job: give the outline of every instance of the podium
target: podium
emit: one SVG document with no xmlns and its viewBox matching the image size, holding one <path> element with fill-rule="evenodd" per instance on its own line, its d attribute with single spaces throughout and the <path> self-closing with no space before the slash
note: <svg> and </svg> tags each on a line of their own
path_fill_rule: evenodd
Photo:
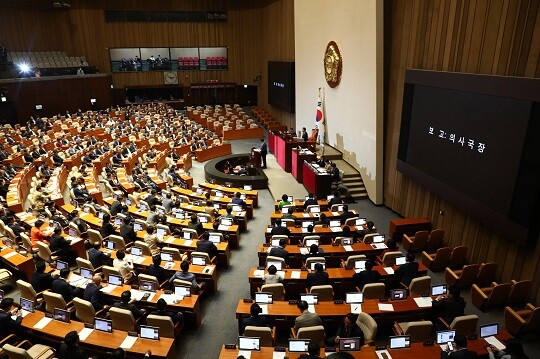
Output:
<svg viewBox="0 0 540 359">
<path fill-rule="evenodd" d="M 254 168 L 261 168 L 261 152 L 259 148 L 252 147 L 251 152 L 251 161 L 250 161 Z"/>
</svg>

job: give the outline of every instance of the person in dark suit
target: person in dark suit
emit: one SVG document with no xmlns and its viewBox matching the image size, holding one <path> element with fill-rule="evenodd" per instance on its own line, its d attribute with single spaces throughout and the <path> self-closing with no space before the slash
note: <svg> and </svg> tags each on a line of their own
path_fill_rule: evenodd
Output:
<svg viewBox="0 0 540 359">
<path fill-rule="evenodd" d="M 197 251 L 202 252 L 208 253 L 209 257 L 212 258 L 218 255 L 218 250 L 214 243 L 209 240 L 209 232 L 204 232 L 206 233 L 203 233 L 202 237 L 197 243 Z"/>
<path fill-rule="evenodd" d="M 67 268 L 60 269 L 60 277 L 55 279 L 52 284 L 52 289 L 51 287 L 52 292 L 62 295 L 66 303 L 72 301 L 75 296 L 77 291 L 75 287 L 71 286 L 68 282 L 67 279 L 71 271 Z"/>
<path fill-rule="evenodd" d="M 126 244 L 132 243 L 136 241 L 137 239 L 137 235 L 132 224 L 131 223 L 131 217 L 127 216 L 128 217 L 123 218 L 123 223 L 120 228 L 120 235 L 124 240 Z"/>
<path fill-rule="evenodd" d="M 271 230 L 270 234 L 273 235 L 285 235 L 290 236 L 291 234 L 290 230 L 288 227 L 284 226 L 282 226 L 282 222 L 280 218 L 279 218 L 277 219 L 276 219 L 274 227 Z"/>
<path fill-rule="evenodd" d="M 204 229 L 202 224 L 198 222 L 196 214 L 192 214 L 191 217 L 190 221 L 187 228 L 196 230 L 198 235 L 200 235 L 203 233 Z"/>
<path fill-rule="evenodd" d="M 332 163 L 331 166 L 331 176 L 332 182 L 339 182 L 340 180 L 340 173 L 338 168 L 336 164 L 334 163 Z"/>
<path fill-rule="evenodd" d="M 264 316 L 259 316 L 259 314 L 263 312 L 262 311 L 261 307 L 257 303 L 253 303 L 250 308 L 250 317 L 244 318 L 242 321 L 241 328 L 241 332 L 244 333 L 246 327 L 249 326 L 263 327 L 267 327 L 270 325 L 269 324 L 266 317 Z"/>
<path fill-rule="evenodd" d="M 159 283 L 162 283 L 167 280 L 169 276 L 167 274 L 165 270 L 161 265 L 161 259 L 160 255 L 156 255 L 152 257 L 152 261 L 153 263 L 148 267 L 149 275 L 156 277 Z"/>
<path fill-rule="evenodd" d="M 145 198 L 145 200 L 148 204 L 150 207 L 161 204 L 158 198 L 157 197 L 157 191 L 154 189 L 152 189 L 150 194 Z"/>
<path fill-rule="evenodd" d="M 267 166 L 266 158 L 268 151 L 268 147 L 266 142 L 264 138 L 261 138 L 261 143 L 259 148 L 261 153 L 262 168 L 265 169 Z"/>
<path fill-rule="evenodd" d="M 305 212 L 306 209 L 307 211 L 308 206 L 313 205 L 317 205 L 318 203 L 316 199 L 315 200 L 314 195 L 313 193 L 309 193 L 308 195 L 308 199 L 305 201 L 303 207 Z"/>
<path fill-rule="evenodd" d="M 435 318 L 441 317 L 446 323 L 450 324 L 456 317 L 464 315 L 464 310 L 466 303 L 463 297 L 461 297 L 461 291 L 458 287 L 450 286 L 448 295 L 440 296 L 436 297 L 432 304 L 433 309 Z M 441 322 L 437 321 L 438 330 L 446 330 L 446 328 Z"/>
<path fill-rule="evenodd" d="M 337 190 L 336 189 L 333 193 L 333 197 L 330 199 L 329 204 L 330 207 L 335 204 L 343 204 L 343 200 L 342 199 L 339 191 Z M 324 168 L 324 165 L 323 166 Z"/>
<path fill-rule="evenodd" d="M 5 297 L 0 302 L 0 337 L 5 338 L 11 334 L 20 334 L 21 330 L 21 323 L 23 318 L 21 310 L 14 306 L 14 302 L 13 298 L 9 298 Z M 11 318 L 15 314 L 16 319 Z"/>
<path fill-rule="evenodd" d="M 120 301 L 115 302 L 113 306 L 117 308 L 124 309 L 131 311 L 135 319 L 137 319 L 141 317 L 145 312 L 144 310 L 138 308 L 131 300 L 131 293 L 129 290 L 127 291 L 122 292 L 121 296 Z"/>
<path fill-rule="evenodd" d="M 279 243 L 279 247 L 273 247 L 270 251 L 268 255 L 283 258 L 285 261 L 285 263 L 288 263 L 289 259 L 289 253 L 285 249 L 287 242 L 287 240 L 283 238 L 284 239 L 280 239 Z"/>
<path fill-rule="evenodd" d="M 310 288 L 313 286 L 320 285 L 325 285 L 330 283 L 328 274 L 324 269 L 322 264 L 320 263 L 316 263 L 314 267 L 316 269 L 312 272 L 308 273 L 307 278 L 307 287 Z"/>
<path fill-rule="evenodd" d="M 310 342 L 307 349 L 308 353 L 307 354 L 303 354 L 298 357 L 298 359 L 321 359 L 320 354 L 320 346 L 317 342 L 313 341 L 310 341 Z"/>
<path fill-rule="evenodd" d="M 353 274 L 353 280 L 356 286 L 362 290 L 365 284 L 376 283 L 380 281 L 381 276 L 378 271 L 373 271 L 373 262 L 368 260 L 365 264 L 365 270 L 358 273 Z"/>
<path fill-rule="evenodd" d="M 122 204 L 122 200 L 124 199 L 122 195 L 120 195 L 117 200 L 116 198 L 111 205 L 109 212 L 110 212 L 111 216 L 115 216 L 119 213 L 121 212 Z"/>
<path fill-rule="evenodd" d="M 477 353 L 473 351 L 469 351 L 467 348 L 467 338 L 461 334 L 457 334 L 454 339 L 457 348 L 453 351 L 451 351 L 447 348 L 448 349 L 441 352 L 441 359 L 472 359 L 477 358 Z"/>
<path fill-rule="evenodd" d="M 180 312 L 174 312 L 168 311 L 166 310 L 167 306 L 167 305 L 166 301 L 162 298 L 161 298 L 157 301 L 156 306 L 156 310 L 152 311 L 150 314 L 154 315 L 165 316 L 170 317 L 174 324 L 181 323 L 183 323 L 183 314 Z"/>
<path fill-rule="evenodd" d="M 349 211 L 348 205 L 343 205 L 343 212 L 340 218 L 340 221 L 341 225 L 344 225 L 347 219 L 351 218 L 356 217 L 356 214 L 351 211 Z"/>
<path fill-rule="evenodd" d="M 66 334 L 59 348 L 57 355 L 59 359 L 88 359 L 89 357 L 88 353 L 84 350 L 78 345 L 79 341 L 79 336 L 77 331 L 71 331 Z"/>
<path fill-rule="evenodd" d="M 48 289 L 52 289 L 52 284 L 55 278 L 49 273 L 45 273 L 46 265 L 45 261 L 38 261 L 36 264 L 36 269 L 33 274 L 31 282 L 32 286 L 37 293 L 41 292 Z"/>
<path fill-rule="evenodd" d="M 95 310 L 98 311 L 104 309 L 108 309 L 109 306 L 103 304 L 103 296 L 101 290 L 101 284 L 102 280 L 101 275 L 97 274 L 92 277 L 92 281 L 85 287 L 83 298 L 91 303 Z"/>
<path fill-rule="evenodd" d="M 53 234 L 51 237 L 49 246 L 52 252 L 58 252 L 57 255 L 63 260 L 70 264 L 74 264 L 77 256 L 75 252 L 71 248 L 71 241 L 65 239 L 62 235 L 62 228 L 58 226 L 59 227 L 55 227 Z"/>
<path fill-rule="evenodd" d="M 394 273 L 397 280 L 408 286 L 414 278 L 418 276 L 418 272 L 419 264 L 415 260 L 415 256 L 411 253 L 407 253 L 406 258 L 406 263 L 401 265 Z"/>
<path fill-rule="evenodd" d="M 308 136 L 308 135 L 307 131 L 305 127 L 302 127 L 301 134 L 301 136 L 300 137 L 304 140 L 302 141 L 307 142 L 309 137 Z"/>
<path fill-rule="evenodd" d="M 105 253 L 100 250 L 100 244 L 96 243 L 93 247 L 88 250 L 88 256 L 89 260 L 95 269 L 96 268 L 100 267 L 108 263 L 110 259 L 110 254 Z"/>
<path fill-rule="evenodd" d="M 232 198 L 231 203 L 237 205 L 244 206 L 246 205 L 245 201 L 241 198 L 241 194 L 240 192 L 236 192 L 234 198 Z"/>
<path fill-rule="evenodd" d="M 348 313 L 339 327 L 334 337 L 327 338 L 326 342 L 328 346 L 336 346 L 339 342 L 339 338 L 360 338 L 360 346 L 364 346 L 364 336 L 363 332 L 360 328 L 356 323 L 356 316 L 352 313 Z"/>
<path fill-rule="evenodd" d="M 107 213 L 106 212 L 103 216 L 101 231 L 101 234 L 103 238 L 105 238 L 111 235 L 116 234 L 116 231 L 113 225 L 110 223 L 111 219 L 111 215 Z"/>
<path fill-rule="evenodd" d="M 377 231 L 377 230 L 373 221 L 368 221 L 366 224 L 366 228 L 358 231 L 358 234 L 359 238 L 363 239 L 365 235 L 370 234 L 376 233 Z"/>
</svg>

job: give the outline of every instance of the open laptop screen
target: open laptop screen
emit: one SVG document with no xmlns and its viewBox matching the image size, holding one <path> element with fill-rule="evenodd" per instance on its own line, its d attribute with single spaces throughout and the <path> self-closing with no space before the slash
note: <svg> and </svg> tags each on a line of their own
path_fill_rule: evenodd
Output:
<svg viewBox="0 0 540 359">
<path fill-rule="evenodd" d="M 330 220 L 329 222 L 329 226 L 332 227 L 340 227 L 341 225 L 341 224 L 340 220 Z"/>
<path fill-rule="evenodd" d="M 144 339 L 158 340 L 159 338 L 159 329 L 158 327 L 154 327 L 142 325 L 140 327 L 140 337 Z"/>
<path fill-rule="evenodd" d="M 184 296 L 184 297 L 192 295 L 191 294 L 191 288 L 190 286 L 176 285 L 174 287 L 175 295 L 180 296 Z"/>
<path fill-rule="evenodd" d="M 444 331 L 437 331 L 436 334 L 436 343 L 439 344 L 446 344 L 449 342 L 453 342 L 456 334 L 456 330 L 448 330 Z"/>
<path fill-rule="evenodd" d="M 131 252 L 129 252 L 133 255 L 137 256 L 141 256 L 143 255 L 142 250 L 142 248 L 137 246 L 133 246 L 132 248 L 131 246 Z"/>
<path fill-rule="evenodd" d="M 395 265 L 398 266 L 402 265 L 406 263 L 406 257 L 404 256 L 399 256 L 395 258 Z"/>
<path fill-rule="evenodd" d="M 358 304 L 363 302 L 363 294 L 358 292 L 350 292 L 346 293 L 346 303 L 349 304 Z"/>
<path fill-rule="evenodd" d="M 318 304 L 318 295 L 316 294 L 301 294 L 300 296 L 300 300 L 302 301 L 306 301 L 309 305 L 313 305 Z"/>
<path fill-rule="evenodd" d="M 174 260 L 173 254 L 169 252 L 162 251 L 160 254 L 161 260 L 164 261 L 169 262 L 173 262 Z"/>
<path fill-rule="evenodd" d="M 391 300 L 402 300 L 407 298 L 407 290 L 405 289 L 394 289 L 396 290 L 391 290 L 390 293 Z"/>
<path fill-rule="evenodd" d="M 315 265 L 318 263 L 320 263 L 323 267 L 323 271 L 325 268 L 326 264 L 325 262 L 310 262 L 310 270 L 315 270 Z"/>
<path fill-rule="evenodd" d="M 302 228 L 308 228 L 311 224 L 312 226 L 314 222 L 312 221 L 303 221 L 302 224 Z"/>
<path fill-rule="evenodd" d="M 209 235 L 209 240 L 215 244 L 216 244 L 220 243 L 221 239 L 222 238 L 218 235 Z"/>
<path fill-rule="evenodd" d="M 492 323 L 494 324 L 490 324 L 482 325 L 480 327 L 480 337 L 483 338 L 498 335 L 499 327 L 498 323 Z"/>
<path fill-rule="evenodd" d="M 110 274 L 108 277 L 108 283 L 112 285 L 121 286 L 122 284 L 122 277 L 117 275 Z"/>
<path fill-rule="evenodd" d="M 260 338 L 258 337 L 246 337 L 240 336 L 238 339 L 238 346 L 239 350 L 247 350 L 251 351 L 252 350 L 260 350 Z"/>
<path fill-rule="evenodd" d="M 91 270 L 87 268 L 81 268 L 80 270 L 80 274 L 83 278 L 88 279 L 92 279 L 93 274 L 92 270 Z"/>
<path fill-rule="evenodd" d="M 431 288 L 431 296 L 436 296 L 443 295 L 447 294 L 447 288 L 448 288 L 447 284 L 444 284 L 440 285 L 432 285 Z"/>
<path fill-rule="evenodd" d="M 357 218 L 355 222 L 355 226 L 363 226 L 366 222 L 366 218 Z"/>
<path fill-rule="evenodd" d="M 223 218 L 220 220 L 220 224 L 226 226 L 232 226 L 233 224 L 233 220 L 230 218 Z"/>
<path fill-rule="evenodd" d="M 356 271 L 357 270 L 361 271 L 365 270 L 365 265 L 367 261 L 368 260 L 356 260 L 354 266 Z"/>
<path fill-rule="evenodd" d="M 306 247 L 309 247 L 314 244 L 318 246 L 319 244 L 319 240 L 317 239 L 306 239 L 305 242 Z"/>
<path fill-rule="evenodd" d="M 280 261 L 274 261 L 268 260 L 267 263 L 266 268 L 268 268 L 272 265 L 274 265 L 278 271 L 281 271 L 282 269 L 282 262 Z"/>
<path fill-rule="evenodd" d="M 255 295 L 255 301 L 256 303 L 265 304 L 272 304 L 273 302 L 273 295 L 272 293 L 262 292 L 256 292 Z"/>
<path fill-rule="evenodd" d="M 206 261 L 205 257 L 197 256 L 192 256 L 192 264 L 195 265 L 204 266 L 206 265 Z"/>
<path fill-rule="evenodd" d="M 141 224 L 137 222 L 135 222 L 134 225 L 134 230 L 135 232 L 142 231 L 142 224 Z"/>
<path fill-rule="evenodd" d="M 156 290 L 156 283 L 155 283 L 152 281 L 139 280 L 139 289 L 142 291 L 146 291 L 155 292 Z"/>
<path fill-rule="evenodd" d="M 389 337 L 390 341 L 390 349 L 396 349 L 409 348 L 410 346 L 410 337 L 408 334 L 407 336 L 403 335 L 404 336 L 391 336 Z"/>
<path fill-rule="evenodd" d="M 60 270 L 65 268 L 69 268 L 69 267 L 68 263 L 60 260 L 57 260 L 56 263 L 56 269 Z"/>
<path fill-rule="evenodd" d="M 306 352 L 308 351 L 308 347 L 310 340 L 308 339 L 289 339 L 288 351 L 291 352 Z"/>
<path fill-rule="evenodd" d="M 68 311 L 58 308 L 54 308 L 53 316 L 55 320 L 61 321 L 66 323 L 70 323 L 70 315 Z"/>
<path fill-rule="evenodd" d="M 105 332 L 112 333 L 112 321 L 110 320 L 98 318 L 95 318 L 94 325 L 94 327 L 96 330 Z"/>
<path fill-rule="evenodd" d="M 373 236 L 373 243 L 383 243 L 385 239 L 384 235 L 375 235 L 377 236 Z"/>
<path fill-rule="evenodd" d="M 340 338 L 339 341 L 339 351 L 360 351 L 361 347 L 361 344 L 360 346 L 361 341 L 359 337 L 355 337 L 351 338 Z"/>
<path fill-rule="evenodd" d="M 21 308 L 26 311 L 29 312 L 34 312 L 34 303 L 32 300 L 24 298 L 21 297 L 20 300 Z"/>
</svg>

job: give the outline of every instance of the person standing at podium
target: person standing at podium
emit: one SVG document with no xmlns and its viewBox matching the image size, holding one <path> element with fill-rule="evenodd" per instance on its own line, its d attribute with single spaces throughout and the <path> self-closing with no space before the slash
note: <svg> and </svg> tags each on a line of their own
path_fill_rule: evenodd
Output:
<svg viewBox="0 0 540 359">
<path fill-rule="evenodd" d="M 259 148 L 261 153 L 262 167 L 264 170 L 267 166 L 266 157 L 268 150 L 267 144 L 264 138 L 261 138 L 261 144 Z"/>
</svg>

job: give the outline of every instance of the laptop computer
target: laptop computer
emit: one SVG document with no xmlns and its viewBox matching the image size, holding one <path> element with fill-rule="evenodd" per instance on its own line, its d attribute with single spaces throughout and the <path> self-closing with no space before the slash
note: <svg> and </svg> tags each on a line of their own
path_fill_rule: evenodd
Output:
<svg viewBox="0 0 540 359">
<path fill-rule="evenodd" d="M 339 341 L 339 351 L 360 351 L 361 349 L 361 339 L 358 337 L 355 337 L 351 338 L 340 338 Z"/>
<path fill-rule="evenodd" d="M 306 239 L 305 242 L 306 247 L 309 247 L 314 244 L 318 246 L 319 244 L 319 240 L 317 239 Z"/>
<path fill-rule="evenodd" d="M 167 230 L 163 228 L 157 227 L 156 232 L 157 237 L 162 238 L 167 234 Z"/>
<path fill-rule="evenodd" d="M 197 218 L 199 223 L 203 224 L 208 223 L 208 218 L 204 216 L 198 216 Z"/>
<path fill-rule="evenodd" d="M 302 228 L 308 228 L 311 224 L 312 226 L 314 222 L 312 221 L 303 221 L 302 224 Z"/>
<path fill-rule="evenodd" d="M 313 305 L 318 304 L 318 296 L 317 294 L 313 294 L 309 293 L 311 294 L 300 294 L 300 300 L 306 301 L 309 305 Z"/>
<path fill-rule="evenodd" d="M 268 268 L 272 265 L 274 265 L 278 271 L 281 271 L 282 269 L 282 263 L 281 261 L 277 261 L 267 260 L 266 264 L 266 268 Z"/>
<path fill-rule="evenodd" d="M 354 265 L 355 272 L 356 271 L 361 271 L 365 270 L 365 265 L 367 261 L 366 259 L 363 259 L 359 260 L 355 260 Z"/>
<path fill-rule="evenodd" d="M 132 201 L 130 199 L 126 199 L 125 202 L 125 203 L 127 206 L 131 206 L 132 205 Z"/>
<path fill-rule="evenodd" d="M 67 268 L 69 268 L 69 266 L 67 262 L 59 260 L 56 260 L 56 268 L 57 270 L 61 270 Z"/>
<path fill-rule="evenodd" d="M 410 346 L 410 335 L 403 335 L 399 336 L 391 336 L 389 337 L 390 343 L 389 348 L 392 349 L 398 349 L 409 348 Z"/>
<path fill-rule="evenodd" d="M 182 232 L 182 235 L 183 239 L 188 240 L 190 240 L 192 236 L 192 233 L 190 232 Z"/>
<path fill-rule="evenodd" d="M 274 247 L 279 247 L 279 244 L 280 240 L 278 239 L 272 239 L 271 242 L 271 246 Z"/>
<path fill-rule="evenodd" d="M 209 235 L 209 240 L 215 244 L 216 244 L 220 243 L 221 239 L 222 238 L 218 235 Z"/>
<path fill-rule="evenodd" d="M 337 212 L 342 212 L 344 211 L 344 207 L 343 205 L 339 205 L 338 207 L 337 205 Z"/>
<path fill-rule="evenodd" d="M 273 302 L 273 294 L 268 292 L 256 292 L 255 295 L 255 301 L 256 303 L 265 304 L 272 304 Z"/>
<path fill-rule="evenodd" d="M 110 333 L 112 333 L 113 329 L 112 328 L 112 320 L 105 319 L 99 318 L 96 317 L 94 321 L 94 329 L 100 331 Z"/>
<path fill-rule="evenodd" d="M 97 214 L 98 218 L 102 220 L 103 220 L 104 214 L 102 211 L 98 211 Z"/>
<path fill-rule="evenodd" d="M 375 235 L 377 236 L 373 236 L 373 243 L 383 243 L 385 239 L 385 236 L 383 235 Z"/>
<path fill-rule="evenodd" d="M 109 274 L 108 279 L 108 284 L 112 285 L 121 286 L 123 282 L 122 277 L 117 275 Z"/>
<path fill-rule="evenodd" d="M 320 207 L 318 206 L 314 206 L 316 207 L 311 207 L 310 209 L 310 213 L 317 214 L 315 213 L 320 213 L 321 211 Z"/>
<path fill-rule="evenodd" d="M 148 326 L 144 325 L 140 325 L 140 338 L 142 339 L 159 340 L 159 328 L 157 327 Z"/>
<path fill-rule="evenodd" d="M 244 185 L 243 189 L 246 190 L 252 190 L 252 185 Z"/>
<path fill-rule="evenodd" d="M 220 224 L 226 226 L 232 226 L 233 224 L 233 220 L 230 218 L 223 218 L 220 220 Z"/>
<path fill-rule="evenodd" d="M 191 287 L 189 286 L 179 285 L 175 285 L 174 287 L 174 291 L 175 295 L 179 296 L 183 296 L 186 297 L 191 296 Z"/>
<path fill-rule="evenodd" d="M 332 227 L 340 227 L 341 225 L 341 224 L 340 220 L 330 220 L 329 222 L 329 226 Z"/>
<path fill-rule="evenodd" d="M 326 264 L 325 262 L 314 262 L 310 262 L 310 268 L 308 269 L 313 270 L 315 270 L 315 265 L 318 263 L 319 263 L 323 266 L 323 270 L 325 270 Z"/>
<path fill-rule="evenodd" d="M 499 329 L 499 324 L 497 323 L 493 323 L 491 324 L 481 325 L 480 328 L 480 338 L 484 338 L 498 335 Z"/>
<path fill-rule="evenodd" d="M 259 351 L 260 349 L 260 338 L 258 337 L 249 337 L 239 336 L 238 341 L 238 348 L 239 350 L 250 351 Z"/>
<path fill-rule="evenodd" d="M 176 212 L 175 214 L 175 218 L 178 219 L 184 219 L 185 217 L 184 212 Z"/>
<path fill-rule="evenodd" d="M 289 212 L 289 208 L 287 207 L 282 207 L 281 211 L 283 215 L 284 214 L 288 214 Z"/>
<path fill-rule="evenodd" d="M 192 256 L 192 263 L 193 265 L 204 266 L 206 265 L 206 258 L 201 256 Z"/>
<path fill-rule="evenodd" d="M 362 225 L 366 224 L 366 218 L 357 218 L 355 222 L 355 226 L 364 226 Z"/>
<path fill-rule="evenodd" d="M 293 196 L 288 196 L 288 202 L 293 203 L 294 201 L 294 200 Z"/>
<path fill-rule="evenodd" d="M 172 253 L 164 251 L 163 250 L 160 254 L 161 260 L 163 261 L 170 262 L 174 262 L 174 258 Z"/>
<path fill-rule="evenodd" d="M 114 223 L 116 224 L 114 225 L 121 226 L 123 222 L 123 219 L 120 217 L 115 217 Z"/>
<path fill-rule="evenodd" d="M 402 265 L 406 263 L 406 257 L 404 256 L 399 256 L 395 258 L 395 265 L 398 266 Z"/>
<path fill-rule="evenodd" d="M 139 211 L 146 211 L 147 209 L 146 205 L 144 203 L 140 203 L 139 207 Z"/>
<path fill-rule="evenodd" d="M 327 201 L 329 201 L 333 199 L 335 197 L 332 195 L 327 195 Z"/>
<path fill-rule="evenodd" d="M 115 248 L 116 243 L 114 241 L 106 240 L 103 243 L 105 248 L 109 250 L 114 250 Z"/>
<path fill-rule="evenodd" d="M 21 309 L 22 309 L 28 312 L 34 312 L 34 303 L 32 300 L 24 298 L 21 297 L 20 300 Z"/>
<path fill-rule="evenodd" d="M 136 246 L 132 246 L 134 247 L 131 247 L 131 250 L 130 254 L 136 256 L 141 256 L 143 255 L 143 251 L 141 247 Z"/>
<path fill-rule="evenodd" d="M 93 271 L 87 268 L 80 268 L 80 273 L 81 277 L 85 278 L 86 279 L 92 279 L 93 275 Z"/>
<path fill-rule="evenodd" d="M 134 231 L 137 232 L 142 231 L 143 227 L 142 224 L 138 223 L 139 222 L 135 222 L 134 225 Z"/>
<path fill-rule="evenodd" d="M 156 290 L 156 283 L 152 281 L 140 280 L 139 283 L 139 290 L 144 291 L 155 292 Z"/>
<path fill-rule="evenodd" d="M 453 342 L 456 334 L 456 330 L 446 330 L 444 331 L 437 331 L 436 334 L 436 343 L 440 345 L 443 345 L 448 343 L 449 342 Z"/>
<path fill-rule="evenodd" d="M 306 352 L 308 351 L 308 347 L 310 340 L 308 339 L 289 339 L 288 347 L 288 351 L 293 353 Z"/>
<path fill-rule="evenodd" d="M 407 290 L 405 289 L 395 289 L 390 291 L 390 299 L 393 300 L 403 300 L 407 298 Z"/>
<path fill-rule="evenodd" d="M 54 308 L 53 312 L 53 316 L 54 320 L 56 320 L 67 323 L 70 323 L 70 315 L 68 311 L 63 309 L 58 308 Z"/>
<path fill-rule="evenodd" d="M 443 295 L 447 294 L 448 289 L 448 285 L 446 284 L 443 284 L 439 285 L 432 285 L 431 288 L 431 296 L 436 296 Z"/>
<path fill-rule="evenodd" d="M 345 238 L 341 238 L 341 245 L 352 245 L 353 243 L 353 238 L 347 237 Z"/>
<path fill-rule="evenodd" d="M 68 236 L 73 237 L 77 237 L 78 235 L 77 231 L 73 228 L 69 228 L 68 231 Z"/>
<path fill-rule="evenodd" d="M 358 292 L 348 292 L 347 294 L 346 292 L 346 297 L 345 302 L 348 304 L 358 304 L 363 303 L 363 294 Z"/>
<path fill-rule="evenodd" d="M 223 193 L 219 191 L 216 191 L 215 196 L 216 197 L 220 198 L 223 197 Z"/>
<path fill-rule="evenodd" d="M 237 212 L 241 212 L 243 210 L 242 206 L 238 205 L 233 205 L 232 207 L 232 211 Z"/>
</svg>

